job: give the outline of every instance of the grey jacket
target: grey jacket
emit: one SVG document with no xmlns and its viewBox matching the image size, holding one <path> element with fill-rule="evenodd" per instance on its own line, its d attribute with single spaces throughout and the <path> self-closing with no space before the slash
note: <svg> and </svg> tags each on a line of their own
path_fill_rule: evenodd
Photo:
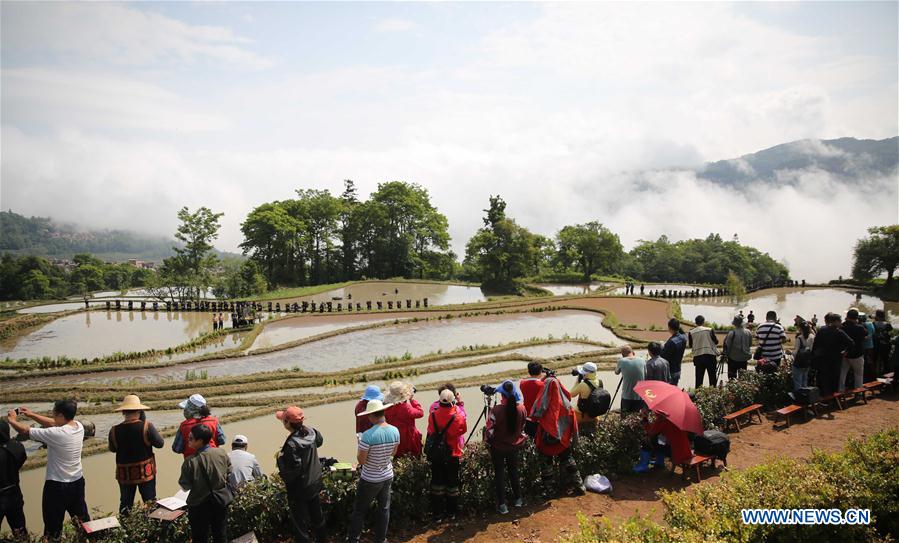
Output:
<svg viewBox="0 0 899 543">
<path fill-rule="evenodd" d="M 724 352 L 728 359 L 737 362 L 747 362 L 751 357 L 752 336 L 750 332 L 744 328 L 738 327 L 728 332 L 724 342 Z"/>
</svg>

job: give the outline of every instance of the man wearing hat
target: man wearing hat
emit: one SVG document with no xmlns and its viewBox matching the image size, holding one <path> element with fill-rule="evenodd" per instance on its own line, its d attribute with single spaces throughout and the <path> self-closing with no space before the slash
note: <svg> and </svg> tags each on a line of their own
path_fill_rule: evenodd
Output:
<svg viewBox="0 0 899 543">
<path fill-rule="evenodd" d="M 208 446 L 214 448 L 225 444 L 226 439 L 217 418 L 212 416 L 204 397 L 199 394 L 194 394 L 179 404 L 183 411 L 185 419 L 181 424 L 172 444 L 172 450 L 177 453 L 182 453 L 185 459 L 194 454 L 195 450 L 190 445 L 190 433 L 193 427 L 199 424 L 203 424 L 211 430 L 213 437 L 209 442 Z"/>
<path fill-rule="evenodd" d="M 237 434 L 232 441 L 232 451 L 228 454 L 231 466 L 229 474 L 229 483 L 234 488 L 263 476 L 261 468 L 255 456 L 247 451 L 248 443 L 248 439 L 245 435 Z"/>
<path fill-rule="evenodd" d="M 580 400 L 586 401 L 590 396 L 593 390 L 599 388 L 603 388 L 603 382 L 597 378 L 597 365 L 593 362 L 588 362 L 583 365 L 576 368 L 577 378 L 577 382 L 570 392 L 573 400 L 576 405 L 575 413 L 578 421 L 579 435 L 592 435 L 595 431 L 596 421 L 597 417 L 592 417 L 581 410 Z"/>
<path fill-rule="evenodd" d="M 368 385 L 365 390 L 364 394 L 356 405 L 354 410 L 355 414 L 356 433 L 361 434 L 368 430 L 372 425 L 368 417 L 360 417 L 359 414 L 364 412 L 369 401 L 375 400 L 384 401 L 384 397 L 378 385 Z"/>
<path fill-rule="evenodd" d="M 127 513 L 133 506 L 135 495 L 138 490 L 144 503 L 156 500 L 156 463 L 153 448 L 160 448 L 164 446 L 164 440 L 152 423 L 142 419 L 142 412 L 151 408 L 142 404 L 138 396 L 128 394 L 116 410 L 122 412 L 123 422 L 111 428 L 108 435 L 108 449 L 116 454 L 116 476 L 120 489 L 120 513 Z"/>
<path fill-rule="evenodd" d="M 359 437 L 357 458 L 361 472 L 347 539 L 348 543 L 358 543 L 364 520 L 372 500 L 376 499 L 378 504 L 376 515 L 377 520 L 374 535 L 374 543 L 385 543 L 388 526 L 390 507 L 390 492 L 394 475 L 392 461 L 400 442 L 400 432 L 386 422 L 385 411 L 392 404 L 385 404 L 380 400 L 375 399 L 368 402 L 364 411 L 356 416 L 368 418 L 372 426 Z"/>
<path fill-rule="evenodd" d="M 746 371 L 749 359 L 752 357 L 752 334 L 744 328 L 743 318 L 742 315 L 738 315 L 733 318 L 732 323 L 734 328 L 728 332 L 724 340 L 723 347 L 723 351 L 727 361 L 727 370 L 728 380 L 732 380 L 736 379 L 740 371 Z"/>
</svg>

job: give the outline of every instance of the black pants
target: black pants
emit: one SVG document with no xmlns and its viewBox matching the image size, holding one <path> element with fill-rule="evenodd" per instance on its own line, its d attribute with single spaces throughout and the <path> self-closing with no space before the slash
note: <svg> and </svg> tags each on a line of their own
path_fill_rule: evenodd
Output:
<svg viewBox="0 0 899 543">
<path fill-rule="evenodd" d="M 24 502 L 20 487 L 17 485 L 0 494 L 0 528 L 2 528 L 3 519 L 5 518 L 14 536 L 24 535 L 26 531 L 26 519 L 24 513 Z"/>
<path fill-rule="evenodd" d="M 554 492 L 554 467 L 555 459 L 558 459 L 559 483 L 562 488 L 577 488 L 583 486 L 583 481 L 580 476 L 578 467 L 573 456 L 571 446 L 559 454 L 554 456 L 539 453 L 541 474 L 541 481 L 543 488 L 543 497 L 548 499 Z"/>
<path fill-rule="evenodd" d="M 621 398 L 620 413 L 622 417 L 626 416 L 627 414 L 640 411 L 645 405 L 644 401 L 641 399 L 629 399 Z"/>
<path fill-rule="evenodd" d="M 513 500 L 520 499 L 521 495 L 519 476 L 519 450 L 515 449 L 511 451 L 498 451 L 491 448 L 491 453 L 495 476 L 495 487 L 498 505 L 507 504 L 506 497 L 506 482 L 507 474 L 511 485 Z"/>
<path fill-rule="evenodd" d="M 891 350 L 890 345 L 875 345 L 874 353 L 876 376 L 879 377 L 890 371 L 890 352 Z"/>
<path fill-rule="evenodd" d="M 119 483 L 120 493 L 120 507 L 119 511 L 122 513 L 128 512 L 133 506 L 136 493 L 139 490 L 142 501 L 145 503 L 156 500 L 156 483 L 155 478 L 147 482 L 136 484 L 125 484 Z"/>
<path fill-rule="evenodd" d="M 83 477 L 75 481 L 67 483 L 49 480 L 45 481 L 42 499 L 42 513 L 44 524 L 44 535 L 51 539 L 59 538 L 61 534 L 66 512 L 73 518 L 78 518 L 85 522 L 91 520 L 85 500 L 85 481 Z"/>
<path fill-rule="evenodd" d="M 727 370 L 728 380 L 733 380 L 737 378 L 739 371 L 743 371 L 747 370 L 748 365 L 748 361 L 739 361 L 728 358 L 727 365 Z"/>
<path fill-rule="evenodd" d="M 716 373 L 717 365 L 715 355 L 707 354 L 703 355 L 694 356 L 693 360 L 695 372 L 695 387 L 699 387 L 703 386 L 704 375 L 707 371 L 709 380 L 709 386 L 716 386 L 717 382 Z"/>
<path fill-rule="evenodd" d="M 457 512 L 460 489 L 460 480 L 459 476 L 460 466 L 460 457 L 451 457 L 431 462 L 431 483 L 430 490 L 432 511 L 436 517 L 445 513 L 453 515 Z"/>
<path fill-rule="evenodd" d="M 188 518 L 191 531 L 191 539 L 192 543 L 207 543 L 210 533 L 214 543 L 225 543 L 228 541 L 227 532 L 227 508 L 220 506 L 210 497 L 201 504 L 188 508 Z"/>
<path fill-rule="evenodd" d="M 325 522 L 322 510 L 319 493 L 315 492 L 311 498 L 304 494 L 304 489 L 294 489 L 288 488 L 288 502 L 292 520 L 297 534 L 294 540 L 298 543 L 306 543 L 313 540 L 310 532 L 314 532 L 316 541 L 323 542 L 328 537 L 325 528 Z"/>
</svg>

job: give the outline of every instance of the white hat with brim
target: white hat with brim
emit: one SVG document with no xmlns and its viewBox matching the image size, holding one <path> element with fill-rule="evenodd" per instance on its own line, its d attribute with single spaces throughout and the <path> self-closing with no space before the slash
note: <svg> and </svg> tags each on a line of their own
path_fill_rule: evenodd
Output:
<svg viewBox="0 0 899 543">
<path fill-rule="evenodd" d="M 366 410 L 356 415 L 358 417 L 367 416 L 375 413 L 382 412 L 393 405 L 392 403 L 385 404 L 379 400 L 370 400 L 366 406 Z"/>
<path fill-rule="evenodd" d="M 577 372 L 583 375 L 591 374 L 597 372 L 597 366 L 592 362 L 588 362 L 583 365 L 577 367 Z"/>
<path fill-rule="evenodd" d="M 390 384 L 388 391 L 383 400 L 388 403 L 400 403 L 408 400 L 414 395 L 413 385 L 399 381 L 397 381 Z"/>
<path fill-rule="evenodd" d="M 146 410 L 150 410 L 151 408 L 141 403 L 139 397 L 136 395 L 127 395 L 123 400 L 122 404 L 114 410 L 119 411 L 127 411 Z"/>
</svg>

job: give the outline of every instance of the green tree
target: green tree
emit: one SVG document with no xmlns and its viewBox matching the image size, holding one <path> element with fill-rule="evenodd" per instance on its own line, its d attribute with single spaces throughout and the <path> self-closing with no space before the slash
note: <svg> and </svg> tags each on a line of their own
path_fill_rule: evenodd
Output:
<svg viewBox="0 0 899 543">
<path fill-rule="evenodd" d="M 726 287 L 731 296 L 738 300 L 744 300 L 746 293 L 746 289 L 744 283 L 737 274 L 732 271 L 729 271 L 727 276 Z"/>
<path fill-rule="evenodd" d="M 536 252 L 534 235 L 505 214 L 506 202 L 499 196 L 490 196 L 490 206 L 485 212 L 484 227 L 478 230 L 466 245 L 466 254 L 465 263 L 476 275 L 487 289 L 499 292 L 518 290 L 514 280 L 525 276 L 532 270 Z"/>
<path fill-rule="evenodd" d="M 556 236 L 558 259 L 567 268 L 573 265 L 583 273 L 584 281 L 589 282 L 592 274 L 598 271 L 608 272 L 613 270 L 623 257 L 623 250 L 619 237 L 596 221 L 562 228 Z"/>
<path fill-rule="evenodd" d="M 40 299 L 51 298 L 53 293 L 50 286 L 50 279 L 37 269 L 33 269 L 28 272 L 22 285 L 21 291 L 23 299 Z"/>
<path fill-rule="evenodd" d="M 303 224 L 300 220 L 292 216 L 287 207 L 281 201 L 263 204 L 251 211 L 247 218 L 240 226 L 245 240 L 239 245 L 244 254 L 249 254 L 252 259 L 260 264 L 262 271 L 269 282 L 290 281 L 293 270 L 291 265 L 298 240 L 298 236 Z"/>
<path fill-rule="evenodd" d="M 191 213 L 187 207 L 183 207 L 178 213 L 178 218 L 181 222 L 176 231 L 175 238 L 183 243 L 184 247 L 175 247 L 174 250 L 183 264 L 189 271 L 198 276 L 206 272 L 216 262 L 216 257 L 212 251 L 213 247 L 212 242 L 217 239 L 220 226 L 219 220 L 225 214 L 221 213 L 214 213 L 208 208 L 204 206 Z"/>
<path fill-rule="evenodd" d="M 899 264 L 899 225 L 884 226 L 868 228 L 869 237 L 857 240 L 854 250 L 854 261 L 852 269 L 853 278 L 864 280 L 871 279 L 883 273 L 887 273 L 886 286 L 891 286 L 894 274 Z"/>
</svg>

